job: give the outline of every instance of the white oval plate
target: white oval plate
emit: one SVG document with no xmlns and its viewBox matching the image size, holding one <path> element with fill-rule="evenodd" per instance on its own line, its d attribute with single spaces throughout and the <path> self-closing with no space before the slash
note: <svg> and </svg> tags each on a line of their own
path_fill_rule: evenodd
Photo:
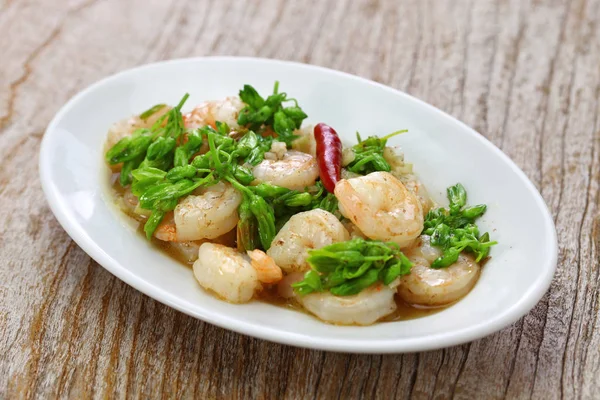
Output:
<svg viewBox="0 0 600 400">
<path fill-rule="evenodd" d="M 557 246 L 555 229 L 546 205 L 534 186 L 514 163 L 496 147 L 472 129 L 441 111 L 404 93 L 358 77 L 319 67 L 265 59 L 214 57 L 176 60 L 143 66 L 114 75 L 91 86 L 72 98 L 58 113 L 48 127 L 41 146 L 40 173 L 44 192 L 56 218 L 78 245 L 107 270 L 130 285 L 157 300 L 194 317 L 230 330 L 281 343 L 324 350 L 372 353 L 394 353 L 426 350 L 454 345 L 483 337 L 512 323 L 524 315 L 537 303 L 548 288 L 556 268 Z M 390 143 L 400 146 L 435 199 L 443 204 L 447 186 L 460 182 L 467 188 L 470 204 L 487 203 L 489 208 L 480 224 L 499 242 L 474 289 L 460 302 L 434 315 L 402 322 L 382 323 L 367 327 L 345 327 L 328 325 L 306 314 L 255 301 L 245 305 L 234 305 L 218 300 L 201 289 L 193 277 L 191 269 L 179 264 L 155 249 L 123 219 L 115 209 L 108 194 L 107 169 L 103 163 L 103 141 L 111 123 L 142 111 L 157 103 L 176 104 L 184 93 L 190 93 L 187 109 L 200 102 L 235 95 L 245 83 L 253 84 L 261 93 L 269 93 L 275 80 L 279 80 L 281 89 L 297 99 L 309 116 L 305 123 L 325 122 L 335 128 L 346 142 L 354 143 L 356 130 L 363 135 L 384 134 L 406 128 L 409 133 L 393 138 Z"/>
</svg>

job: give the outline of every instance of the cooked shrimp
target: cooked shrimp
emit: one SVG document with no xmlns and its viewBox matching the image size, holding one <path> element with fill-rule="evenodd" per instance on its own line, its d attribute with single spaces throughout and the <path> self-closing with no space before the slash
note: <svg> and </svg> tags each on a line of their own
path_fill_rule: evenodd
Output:
<svg viewBox="0 0 600 400">
<path fill-rule="evenodd" d="M 202 190 L 202 195 L 190 195 L 186 197 L 176 206 L 172 221 L 166 216 L 155 232 L 155 237 L 164 241 L 186 241 L 216 238 L 230 231 L 236 226 L 239 219 L 237 210 L 243 196 L 228 183 L 221 182 Z"/>
<path fill-rule="evenodd" d="M 235 129 L 239 127 L 237 121 L 240 111 L 245 105 L 239 97 L 227 97 L 226 99 L 217 101 L 208 101 L 197 106 L 190 112 L 184 115 L 185 126 L 188 128 L 197 128 L 209 125 L 216 129 L 215 121 L 226 122 L 231 129 Z"/>
<path fill-rule="evenodd" d="M 409 274 L 402 277 L 398 289 L 398 293 L 402 299 L 409 303 L 427 306 L 442 306 L 453 302 L 465 296 L 472 288 L 479 277 L 480 265 L 469 255 L 461 254 L 457 262 L 446 268 L 436 269 L 430 268 L 431 263 L 442 254 L 441 250 L 430 245 L 429 237 L 423 236 L 419 239 L 418 246 L 404 252 L 414 264 Z"/>
<path fill-rule="evenodd" d="M 319 174 L 318 166 L 314 157 L 308 154 L 293 150 L 289 150 L 283 154 L 282 158 L 274 159 L 265 159 L 260 163 L 254 167 L 253 172 L 256 184 L 266 182 L 275 185 L 285 187 L 292 190 L 304 190 L 306 187 L 314 185 Z"/>
<path fill-rule="evenodd" d="M 349 240 L 350 236 L 347 230 L 333 214 L 321 209 L 316 209 L 310 211 L 302 212 L 292 216 L 276 235 L 267 253 L 285 273 L 296 272 L 302 272 L 308 270 L 310 266 L 307 261 L 309 249 L 318 249 L 333 243 Z"/>
<path fill-rule="evenodd" d="M 176 228 L 174 218 L 174 213 L 169 211 L 163 218 L 161 222 L 157 228 L 154 232 L 154 237 L 162 241 L 173 242 L 178 241 Z"/>
<path fill-rule="evenodd" d="M 401 247 L 409 246 L 422 232 L 424 219 L 421 204 L 413 194 L 397 179 L 388 172 L 375 172 L 365 176 L 339 181 L 335 188 L 335 195 L 339 202 L 340 212 L 354 223 L 367 237 L 377 240 L 397 242 Z"/>
<path fill-rule="evenodd" d="M 269 284 L 279 282 L 283 276 L 281 268 L 275 263 L 273 259 L 261 250 L 255 249 L 256 250 L 248 251 L 247 253 L 251 260 L 251 266 L 255 269 L 258 279 L 260 282 Z"/>
<path fill-rule="evenodd" d="M 240 253 L 233 249 L 226 246 L 210 243 L 204 243 L 200 246 L 198 259 L 193 266 L 194 275 L 202 287 L 215 293 L 227 301 L 234 303 L 244 303 L 250 301 L 256 291 L 262 288 L 257 276 L 257 273 L 248 260 Z"/>
<path fill-rule="evenodd" d="M 423 211 L 423 215 L 425 215 L 430 211 L 434 204 L 427 190 L 420 180 L 413 174 L 404 174 L 397 177 L 405 186 L 410 192 L 414 194 L 420 203 Z"/>
<path fill-rule="evenodd" d="M 313 293 L 302 297 L 298 296 L 298 300 L 304 307 L 308 311 L 312 313 L 322 320 L 331 323 L 343 325 L 368 325 L 372 324 L 381 318 L 391 313 L 397 308 L 394 300 L 395 288 L 385 285 L 381 283 L 377 283 L 355 295 L 349 296 L 335 296 L 329 292 Z"/>
<path fill-rule="evenodd" d="M 199 248 L 201 244 L 208 241 L 208 239 L 201 239 L 203 240 L 191 241 L 182 241 L 178 242 L 174 241 L 167 242 L 173 252 L 178 255 L 178 258 L 183 260 L 187 263 L 192 263 L 198 259 Z M 211 243 L 218 244 L 230 247 L 235 246 L 236 234 L 237 229 L 235 228 L 219 237 L 210 240 Z M 173 219 L 171 211 L 171 221 Z"/>
<path fill-rule="evenodd" d="M 430 264 L 443 254 L 442 248 L 430 245 L 430 236 L 425 235 L 421 235 L 414 243 L 414 244 L 411 248 L 404 250 L 405 255 L 410 258 L 423 258 Z"/>
</svg>

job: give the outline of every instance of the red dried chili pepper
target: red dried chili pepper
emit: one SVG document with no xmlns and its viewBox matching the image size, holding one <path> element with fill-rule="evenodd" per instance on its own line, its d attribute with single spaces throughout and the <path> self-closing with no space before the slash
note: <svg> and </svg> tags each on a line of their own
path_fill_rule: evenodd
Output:
<svg viewBox="0 0 600 400">
<path fill-rule="evenodd" d="M 323 123 L 318 123 L 314 129 L 314 134 L 316 142 L 316 153 L 320 176 L 322 182 L 327 191 L 333 193 L 337 182 L 341 179 L 342 144 L 336 131 L 331 127 Z"/>
</svg>

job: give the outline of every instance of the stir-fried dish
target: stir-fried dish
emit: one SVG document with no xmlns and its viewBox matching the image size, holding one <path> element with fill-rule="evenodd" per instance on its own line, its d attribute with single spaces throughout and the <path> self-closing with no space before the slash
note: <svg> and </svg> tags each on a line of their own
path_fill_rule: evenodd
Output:
<svg viewBox="0 0 600 400">
<path fill-rule="evenodd" d="M 146 238 L 193 267 L 194 276 L 202 288 L 229 302 L 244 303 L 257 299 L 294 305 L 329 323 L 367 325 L 390 318 L 398 308 L 414 307 L 433 308 L 450 305 L 467 294 L 477 282 L 483 262 L 494 244 L 487 233 L 480 234 L 476 221 L 487 210 L 485 205 L 468 206 L 466 189 L 460 183 L 447 188 L 448 208 L 436 207 L 424 187 L 402 155 L 387 143 L 390 138 L 406 131 L 362 139 L 358 132 L 356 145 L 343 146 L 335 129 L 323 123 L 312 126 L 302 125 L 307 116 L 295 100 L 279 90 L 277 82 L 271 95 L 265 98 L 249 85 L 245 85 L 237 97 L 203 103 L 184 115 L 181 110 L 188 97 L 187 93 L 174 108 L 161 103 L 138 115 L 115 124 L 109 129 L 104 156 L 113 173 L 114 192 L 121 209 L 140 223 Z"/>
</svg>

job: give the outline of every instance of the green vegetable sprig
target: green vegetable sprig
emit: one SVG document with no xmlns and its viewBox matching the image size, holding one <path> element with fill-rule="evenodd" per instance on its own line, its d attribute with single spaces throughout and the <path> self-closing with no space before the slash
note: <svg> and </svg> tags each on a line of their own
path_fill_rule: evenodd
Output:
<svg viewBox="0 0 600 400">
<path fill-rule="evenodd" d="M 256 194 L 266 199 L 273 207 L 276 219 L 276 224 L 277 232 L 294 214 L 319 208 L 329 212 L 341 219 L 341 215 L 338 211 L 338 202 L 335 196 L 325 190 L 322 183 L 319 180 L 315 185 L 307 188 L 303 191 L 292 190 L 267 183 L 262 183 L 256 186 L 248 187 Z"/>
<path fill-rule="evenodd" d="M 267 183 L 262 183 L 255 186 L 249 187 L 253 192 L 271 201 L 276 211 L 276 215 L 282 215 L 290 211 L 294 213 L 320 208 L 335 214 L 337 211 L 337 200 L 334 195 L 326 191 L 322 183 L 319 180 L 314 186 L 306 188 L 302 191 L 293 190 Z"/>
<path fill-rule="evenodd" d="M 174 182 L 166 182 L 158 183 L 150 187 L 141 194 L 139 198 L 140 207 L 152 211 L 144 226 L 144 230 L 148 239 L 150 239 L 167 212 L 174 210 L 178 203 L 179 199 L 189 194 L 193 191 L 201 186 L 209 186 L 215 183 L 211 173 L 207 176 L 199 179 L 181 179 Z"/>
<path fill-rule="evenodd" d="M 317 208 L 322 208 L 333 213 L 337 212 L 337 199 L 331 200 L 320 183 L 304 192 L 289 189 L 267 183 L 244 187 L 241 182 L 233 182 L 231 176 L 228 180 L 240 191 L 244 194 L 244 200 L 239 208 L 240 219 L 238 224 L 239 236 L 241 243 L 240 247 L 245 250 L 250 250 L 258 248 L 256 238 L 260 238 L 260 242 L 264 250 L 269 248 L 274 236 L 293 214 Z M 274 231 L 271 226 L 271 221 L 274 221 Z M 251 208 L 251 203 L 258 204 Z M 264 201 L 255 199 L 256 196 Z M 263 219 L 263 225 L 260 224 Z"/>
<path fill-rule="evenodd" d="M 150 215 L 144 226 L 145 235 L 150 238 L 166 214 L 175 208 L 179 200 L 201 186 L 209 186 L 217 182 L 210 169 L 199 169 L 188 164 L 190 159 L 199 149 L 202 144 L 202 129 L 186 132 L 181 110 L 189 95 L 185 94 L 177 106 L 168 111 L 155 122 L 150 129 L 141 129 L 122 139 L 106 152 L 106 159 L 111 165 L 123 163 L 120 175 L 120 185 L 125 186 L 131 184 L 131 191 L 139 200 L 139 207 L 150 211 Z M 165 104 L 159 104 L 142 113 L 139 118 L 146 119 L 163 108 Z"/>
<path fill-rule="evenodd" d="M 229 128 L 226 124 L 217 122 L 217 131 L 208 125 L 187 133 L 185 141 L 174 149 L 174 166 L 166 172 L 156 167 L 142 166 L 132 172 L 134 178 L 131 188 L 133 194 L 139 197 L 140 207 L 152 211 L 144 228 L 147 238 L 151 237 L 166 213 L 173 210 L 181 197 L 189 194 L 196 189 L 202 186 L 206 187 L 221 181 L 231 181 L 236 188 L 244 193 L 243 188 L 255 179 L 250 170 L 242 165 L 238 164 L 238 160 L 249 153 L 246 138 L 255 134 L 250 131 L 238 141 L 228 136 Z M 268 218 L 263 218 L 273 212 L 262 203 L 262 199 L 248 198 L 247 192 L 244 197 L 243 209 L 250 209 L 254 216 L 259 215 L 263 224 L 258 226 L 261 228 L 263 244 L 273 236 L 274 223 L 270 224 Z M 199 155 L 189 162 L 191 157 L 196 153 L 203 142 L 204 137 L 209 145 L 209 151 L 203 155 Z M 148 153 L 147 159 L 153 161 Z M 164 143 L 164 141 L 157 141 L 153 143 Z"/>
<path fill-rule="evenodd" d="M 187 93 L 177 105 L 163 115 L 148 129 L 139 129 L 130 136 L 124 138 L 106 152 L 106 161 L 112 165 L 121 163 L 120 184 L 125 187 L 131 184 L 131 191 L 139 200 L 139 207 L 151 212 L 143 228 L 150 239 L 168 211 L 173 211 L 180 199 L 200 187 L 206 187 L 221 181 L 229 182 L 244 196 L 239 208 L 240 220 L 239 225 L 241 246 L 248 250 L 260 247 L 268 249 L 277 230 L 293 213 L 319 207 L 333 211 L 337 210 L 337 200 L 333 199 L 320 187 L 305 193 L 270 185 L 248 186 L 255 180 L 251 168 L 263 160 L 265 152 L 269 151 L 274 140 L 268 133 L 268 127 L 277 134 L 279 139 L 289 145 L 294 138 L 293 131 L 299 127 L 307 115 L 299 108 L 295 99 L 287 98 L 287 94 L 278 92 L 278 81 L 271 96 L 264 99 L 248 84 L 240 92 L 240 97 L 247 105 L 240 113 L 238 121 L 242 127 L 232 137 L 230 126 L 217 120 L 215 128 L 208 126 L 186 131 L 181 110 L 188 97 Z M 158 104 L 139 115 L 145 121 L 167 105 Z M 198 151 L 207 141 L 209 150 L 204 154 L 198 155 Z M 284 102 L 293 102 L 293 106 L 284 107 Z"/>
<path fill-rule="evenodd" d="M 244 196 L 239 208 L 241 216 L 237 226 L 247 235 L 243 240 L 243 245 L 255 248 L 257 234 L 263 249 L 268 250 L 276 233 L 274 211 L 271 205 L 267 203 L 265 199 L 252 192 L 247 186 L 253 181 L 254 177 L 249 169 L 237 163 L 239 158 L 250 155 L 244 138 L 237 141 L 223 134 L 227 129 L 216 131 L 209 127 L 205 127 L 204 131 L 209 145 L 209 150 L 206 154 L 196 157 L 191 165 L 201 169 L 206 168 L 215 172 L 217 179 L 231 183 Z M 254 135 L 251 131 L 245 135 Z"/>
<path fill-rule="evenodd" d="M 273 131 L 278 134 L 278 140 L 284 142 L 289 146 L 293 140 L 297 137 L 293 132 L 301 126 L 302 122 L 307 116 L 298 105 L 296 99 L 288 98 L 286 93 L 278 91 L 279 82 L 275 82 L 273 93 L 265 99 L 250 85 L 245 85 L 239 93 L 241 100 L 248 105 L 242 109 L 238 117 L 238 123 L 242 126 L 247 126 L 252 130 L 258 130 L 264 127 L 272 127 Z M 282 104 L 286 102 L 293 102 L 294 106 L 284 107 Z"/>
<path fill-rule="evenodd" d="M 254 131 L 249 131 L 246 135 L 239 140 L 237 148 L 238 154 L 243 157 L 243 162 L 252 166 L 255 166 L 264 160 L 264 153 L 270 151 L 274 139 L 270 136 L 264 137 L 253 132 Z"/>
<path fill-rule="evenodd" d="M 488 256 L 491 246 L 496 245 L 497 241 L 491 241 L 488 233 L 480 234 L 478 227 L 474 221 L 486 212 L 486 205 L 466 206 L 467 196 L 466 190 L 459 182 L 457 184 L 447 189 L 447 196 L 449 200 L 449 209 L 439 208 L 429 211 L 425 219 L 423 234 L 431 236 L 432 245 L 443 249 L 443 254 L 431 264 L 432 268 L 442 268 L 450 266 L 457 261 L 461 252 L 465 251 L 475 254 L 477 263 Z"/>
<path fill-rule="evenodd" d="M 363 141 L 359 133 L 357 131 L 357 139 L 358 143 L 352 147 L 355 157 L 353 161 L 347 166 L 348 170 L 355 173 L 366 175 L 373 172 L 380 171 L 390 172 L 391 168 L 390 164 L 384 159 L 383 154 L 384 150 L 389 139 L 397 135 L 408 132 L 406 130 L 399 130 L 383 137 L 371 136 Z"/>
<path fill-rule="evenodd" d="M 349 241 L 337 243 L 315 250 L 310 250 L 307 260 L 311 267 L 310 271 L 306 273 L 303 280 L 292 285 L 298 294 L 305 295 L 315 292 L 328 291 L 337 296 L 347 296 L 356 294 L 379 281 L 387 286 L 398 277 L 410 273 L 412 264 L 402 252 L 396 243 L 367 240 L 358 238 Z"/>
<path fill-rule="evenodd" d="M 112 165 L 123 163 L 120 175 L 120 185 L 125 186 L 131 184 L 131 172 L 140 166 L 166 169 L 170 167 L 173 151 L 176 145 L 176 140 L 185 132 L 181 110 L 189 95 L 185 94 L 178 105 L 159 118 L 150 129 L 138 129 L 131 135 L 123 138 L 107 151 L 105 156 L 108 163 Z M 146 119 L 165 106 L 159 104 L 142 113 L 140 117 Z"/>
</svg>

